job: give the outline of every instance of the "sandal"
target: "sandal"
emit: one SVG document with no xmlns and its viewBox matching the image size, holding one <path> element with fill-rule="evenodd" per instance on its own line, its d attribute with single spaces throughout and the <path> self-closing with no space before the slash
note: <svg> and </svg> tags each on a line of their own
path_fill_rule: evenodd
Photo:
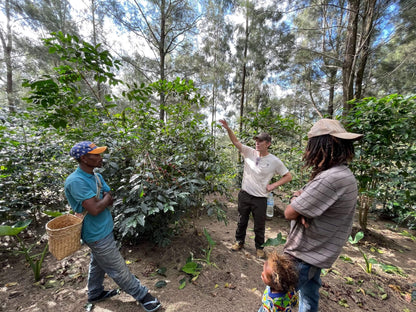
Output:
<svg viewBox="0 0 416 312">
<path fill-rule="evenodd" d="M 88 299 L 89 304 L 90 303 L 94 303 L 105 300 L 119 294 L 120 292 L 120 290 L 118 289 L 112 289 L 114 290 L 105 291 L 105 290 L 98 296 L 92 299 Z"/>
<path fill-rule="evenodd" d="M 140 302 L 144 309 L 148 312 L 152 312 L 156 311 L 161 307 L 161 303 L 159 302 L 157 298 L 153 297 L 150 293 L 147 293 L 145 296 Z"/>
</svg>

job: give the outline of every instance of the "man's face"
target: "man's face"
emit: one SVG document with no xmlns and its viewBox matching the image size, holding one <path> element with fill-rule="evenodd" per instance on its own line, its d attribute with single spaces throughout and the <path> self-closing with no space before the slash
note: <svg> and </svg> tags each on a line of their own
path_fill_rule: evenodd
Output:
<svg viewBox="0 0 416 312">
<path fill-rule="evenodd" d="M 262 140 L 256 139 L 256 150 L 259 151 L 266 151 L 270 145 L 270 142 Z"/>
<path fill-rule="evenodd" d="M 85 164 L 89 167 L 94 168 L 101 167 L 103 166 L 103 162 L 101 154 L 90 154 L 88 153 L 82 156 L 81 156 L 84 163 Z"/>
</svg>

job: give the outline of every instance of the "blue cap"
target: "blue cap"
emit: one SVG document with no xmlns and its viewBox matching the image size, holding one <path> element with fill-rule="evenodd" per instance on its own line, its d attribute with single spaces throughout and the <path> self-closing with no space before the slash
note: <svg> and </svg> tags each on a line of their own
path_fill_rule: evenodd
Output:
<svg viewBox="0 0 416 312">
<path fill-rule="evenodd" d="M 70 152 L 70 156 L 71 156 L 77 159 L 84 155 L 88 153 L 93 154 L 100 154 L 104 152 L 107 148 L 106 146 L 98 147 L 93 143 L 90 141 L 84 141 L 76 144 L 71 148 Z"/>
</svg>

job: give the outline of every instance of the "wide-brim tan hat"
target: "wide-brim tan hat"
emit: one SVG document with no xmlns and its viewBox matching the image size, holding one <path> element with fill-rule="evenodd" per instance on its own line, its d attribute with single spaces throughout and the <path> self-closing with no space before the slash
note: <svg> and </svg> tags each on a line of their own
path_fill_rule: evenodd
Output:
<svg viewBox="0 0 416 312">
<path fill-rule="evenodd" d="M 314 125 L 308 133 L 308 138 L 311 138 L 324 135 L 330 135 L 339 138 L 349 140 L 353 140 L 360 139 L 364 135 L 350 132 L 347 132 L 338 120 L 330 119 L 323 118 L 315 123 Z"/>
</svg>

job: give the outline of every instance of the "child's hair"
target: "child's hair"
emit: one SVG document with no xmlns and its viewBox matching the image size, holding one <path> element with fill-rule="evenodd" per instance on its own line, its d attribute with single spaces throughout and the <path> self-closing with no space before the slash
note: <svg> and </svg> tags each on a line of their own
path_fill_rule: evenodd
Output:
<svg viewBox="0 0 416 312">
<path fill-rule="evenodd" d="M 277 251 L 273 251 L 268 254 L 268 264 L 273 272 L 269 279 L 271 281 L 271 285 L 269 285 L 272 289 L 278 292 L 285 292 L 294 291 L 298 281 L 298 273 L 295 262 L 289 256 L 284 254 L 280 254 L 279 255 Z"/>
</svg>

